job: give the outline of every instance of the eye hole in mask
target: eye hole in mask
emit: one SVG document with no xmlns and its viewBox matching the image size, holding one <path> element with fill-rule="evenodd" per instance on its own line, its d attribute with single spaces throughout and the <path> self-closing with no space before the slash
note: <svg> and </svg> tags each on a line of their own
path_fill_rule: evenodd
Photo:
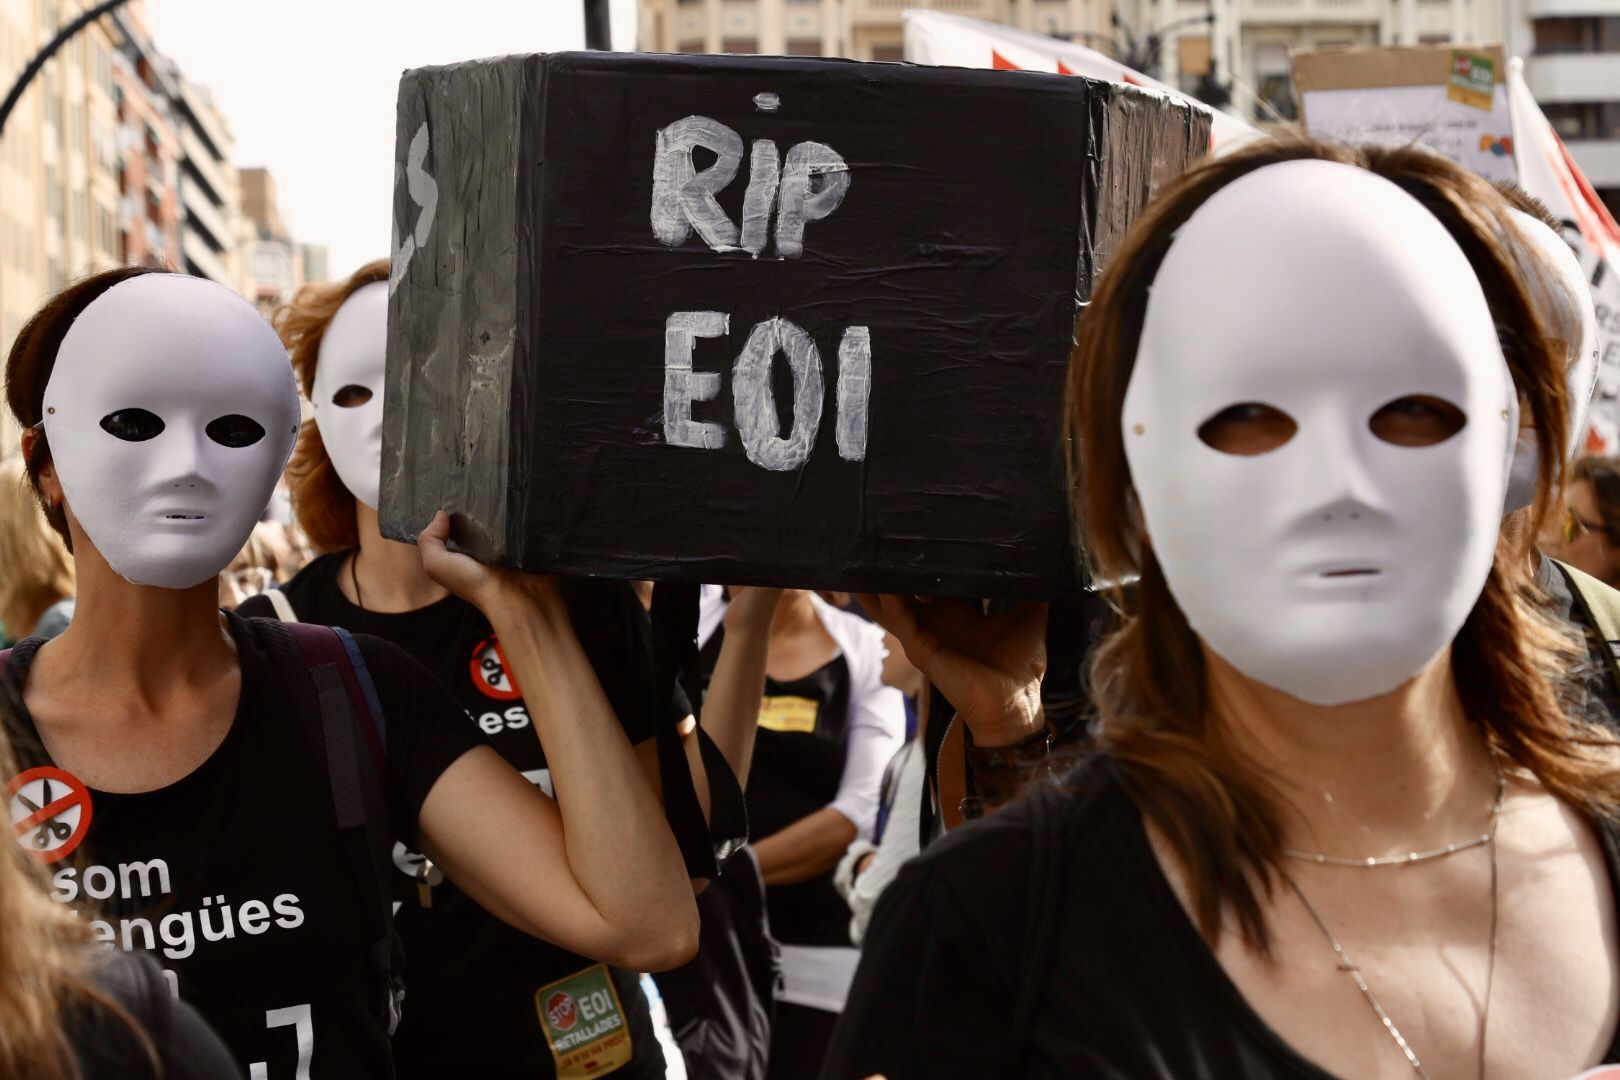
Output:
<svg viewBox="0 0 1620 1080">
<path fill-rule="evenodd" d="M 366 404 L 373 396 L 371 390 L 358 384 L 349 384 L 340 388 L 332 397 L 332 403 L 342 408 L 355 408 Z"/>
<path fill-rule="evenodd" d="M 140 442 L 154 438 L 164 430 L 165 424 L 158 416 L 144 409 L 132 408 L 116 410 L 101 419 L 100 425 L 106 432 L 123 441 Z"/>
<path fill-rule="evenodd" d="M 1256 402 L 1245 402 L 1226 407 L 1200 425 L 1197 431 L 1200 440 L 1219 452 L 1240 456 L 1256 456 L 1275 450 L 1288 442 L 1297 431 L 1297 424 L 1291 416 L 1272 406 Z"/>
<path fill-rule="evenodd" d="M 1412 395 L 1393 400 L 1374 412 L 1368 422 L 1368 427 L 1377 438 L 1393 445 L 1405 447 L 1425 447 L 1439 444 L 1451 438 L 1465 426 L 1467 418 L 1459 408 L 1443 399 L 1427 395 Z"/>
<path fill-rule="evenodd" d="M 205 431 L 209 438 L 221 445 L 231 448 L 242 448 L 252 445 L 264 437 L 265 431 L 263 427 L 251 418 L 238 414 L 227 414 L 212 421 L 206 426 Z"/>
</svg>

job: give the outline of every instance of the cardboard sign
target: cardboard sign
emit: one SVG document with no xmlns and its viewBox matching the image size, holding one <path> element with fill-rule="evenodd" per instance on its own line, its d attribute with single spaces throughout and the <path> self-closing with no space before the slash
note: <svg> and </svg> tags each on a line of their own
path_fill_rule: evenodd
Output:
<svg viewBox="0 0 1620 1080">
<path fill-rule="evenodd" d="M 1516 179 L 1513 124 L 1509 112 L 1502 51 L 1499 46 L 1459 48 L 1429 45 L 1380 48 L 1345 48 L 1295 51 L 1291 54 L 1294 84 L 1301 104 L 1302 122 L 1313 137 L 1353 143 L 1367 142 L 1402 145 L 1418 142 L 1496 182 Z"/>
<path fill-rule="evenodd" d="M 1095 235 L 1115 236 L 1159 183 L 1178 174 L 1208 146 L 1208 114 L 1158 95 L 1078 78 L 796 58 L 647 56 L 595 53 L 508 58 L 407 72 L 401 83 L 381 515 L 385 535 L 409 538 L 441 507 L 457 512 L 455 541 L 479 557 L 531 570 L 653 579 L 982 595 L 1052 595 L 1076 578 L 1060 453 L 1063 387 L 1076 313 L 1096 271 Z"/>
</svg>

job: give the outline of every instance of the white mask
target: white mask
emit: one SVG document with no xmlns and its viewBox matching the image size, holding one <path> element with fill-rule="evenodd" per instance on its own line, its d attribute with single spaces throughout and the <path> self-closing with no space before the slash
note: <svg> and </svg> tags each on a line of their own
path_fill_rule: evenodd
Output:
<svg viewBox="0 0 1620 1080">
<path fill-rule="evenodd" d="M 1465 256 L 1436 218 L 1392 183 L 1349 165 L 1300 160 L 1262 168 L 1217 192 L 1178 230 L 1152 286 L 1137 357 L 1123 407 L 1123 437 L 1149 540 L 1173 596 L 1206 646 L 1251 678 L 1315 705 L 1338 705 L 1388 693 L 1416 675 L 1453 640 L 1481 593 L 1493 561 L 1507 468 L 1517 424 L 1517 400 L 1482 290 Z M 1281 445 L 1251 457 L 1220 451 L 1202 441 L 1199 429 L 1225 409 L 1258 402 L 1286 414 L 1297 426 Z M 1392 420 L 1385 406 L 1416 394 L 1449 403 L 1467 419 L 1461 430 L 1428 446 L 1396 445 L 1374 434 L 1371 419 Z M 1429 430 L 1445 411 L 1416 413 Z"/>
<path fill-rule="evenodd" d="M 340 479 L 358 501 L 375 510 L 379 501 L 388 291 L 386 280 L 362 286 L 343 303 L 328 324 L 321 340 L 311 395 L 315 421 L 327 453 Z"/>
<path fill-rule="evenodd" d="M 1525 236 L 1552 264 L 1558 273 L 1554 286 L 1569 293 L 1579 317 L 1579 340 L 1571 344 L 1567 372 L 1567 387 L 1569 398 L 1569 427 L 1566 456 L 1572 458 L 1578 455 L 1584 438 L 1587 412 L 1596 386 L 1598 367 L 1597 317 L 1591 290 L 1574 252 L 1558 234 L 1541 221 L 1516 209 L 1510 209 L 1510 214 Z M 1533 504 L 1538 479 L 1539 457 L 1533 429 L 1519 434 L 1503 513 L 1511 513 Z M 1537 298 L 1541 290 L 1532 283 L 1531 296 Z"/>
<path fill-rule="evenodd" d="M 86 534 L 115 572 L 136 584 L 185 589 L 213 578 L 238 554 L 265 508 L 297 439 L 298 397 L 287 356 L 273 330 L 252 306 L 224 287 L 200 278 L 160 272 L 117 283 L 87 306 L 65 335 L 44 395 L 46 435 L 67 502 Z"/>
</svg>

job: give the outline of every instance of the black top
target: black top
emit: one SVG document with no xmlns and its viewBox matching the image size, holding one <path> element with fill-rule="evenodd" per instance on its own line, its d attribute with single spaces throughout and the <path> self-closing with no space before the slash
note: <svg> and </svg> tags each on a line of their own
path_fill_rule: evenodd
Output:
<svg viewBox="0 0 1620 1080">
<path fill-rule="evenodd" d="M 299 1076 L 300 1058 L 307 1058 L 310 1077 L 337 1079 L 390 1074 L 388 1035 L 376 1009 L 376 977 L 366 954 L 366 925 L 339 835 L 328 782 L 314 761 L 290 696 L 279 683 L 245 619 L 228 614 L 241 668 L 240 700 L 231 727 L 212 755 L 188 775 L 165 787 L 134 795 L 88 790 L 92 816 L 81 848 L 50 867 L 56 899 L 85 906 L 97 939 L 127 950 L 147 950 L 164 968 L 164 978 L 214 1026 L 245 1070 L 261 1062 L 270 1078 Z M 392 834 L 414 842 L 421 803 L 446 767 L 484 740 L 430 675 L 398 648 L 372 637 L 357 638 L 387 718 L 387 794 Z M 50 764 L 25 711 L 16 749 L 25 769 Z M 10 671 L 21 686 L 40 642 L 32 638 L 15 649 Z"/>
<path fill-rule="evenodd" d="M 91 973 L 96 987 L 127 1013 L 127 1018 L 117 1016 L 97 1002 L 80 1002 L 72 1008 L 66 1025 L 69 1041 L 77 1055 L 81 1080 L 217 1080 L 241 1075 L 225 1046 L 191 1006 L 174 998 L 157 966 L 149 956 L 139 953 L 103 952 Z M 152 1069 L 153 1051 L 161 1073 Z M 150 1052 L 140 1039 L 143 1035 L 150 1044 Z"/>
<path fill-rule="evenodd" d="M 403 1077 L 490 1075 L 556 1076 L 558 1055 L 595 1076 L 663 1077 L 665 1066 L 637 974 L 607 967 L 522 933 L 485 911 L 435 870 L 429 872 L 424 906 L 420 853 L 395 845 L 396 924 L 405 950 L 407 996 L 394 1043 L 397 1071 Z M 434 674 L 512 765 L 549 794 L 552 790 L 545 755 L 488 620 L 477 608 L 454 596 L 409 613 L 377 613 L 357 607 L 342 594 L 339 575 L 348 573 L 348 551 L 320 556 L 281 588 L 300 620 L 378 635 L 404 649 Z M 561 587 L 577 635 L 632 745 L 652 737 L 661 708 L 683 719 L 691 710 L 682 694 L 660 706 L 653 678 L 647 615 L 628 583 L 565 579 Z M 268 597 L 244 601 L 242 613 L 274 615 Z M 571 1014 L 567 1002 L 593 1000 L 611 1006 L 603 1017 L 588 1005 Z M 554 997 L 555 1022 L 547 1018 Z"/>
<path fill-rule="evenodd" d="M 843 776 L 848 740 L 851 678 L 847 660 L 841 654 L 812 673 L 795 680 L 766 679 L 746 794 L 750 836 L 757 839 L 772 835 L 834 802 Z M 780 942 L 797 945 L 850 946 L 848 904 L 836 893 L 831 870 L 806 881 L 766 887 L 770 933 Z M 724 637 L 723 625 L 710 636 L 701 653 L 706 677 L 713 672 Z"/>
<path fill-rule="evenodd" d="M 1008 1076 L 1017 1057 L 1014 1011 L 1033 940 L 1026 938 L 1035 830 L 1050 838 L 1035 812 L 1058 815 L 1064 846 L 1059 866 L 1049 871 L 1061 915 L 1039 936 L 1038 947 L 1049 952 L 1038 1012 L 1028 1018 L 1022 1077 L 1328 1080 L 1329 1075 L 1294 1051 L 1255 1013 L 1229 979 L 1177 899 L 1152 852 L 1140 813 L 1127 795 L 1112 764 L 1104 757 L 1086 766 L 1084 795 L 1049 786 L 945 837 L 907 866 L 881 898 L 864 941 L 865 952 L 822 1074 L 824 1080 L 849 1080 L 881 1073 L 890 1080 Z M 1613 824 L 1598 823 L 1612 888 L 1620 878 L 1620 836 Z M 1620 1062 L 1619 1034 L 1603 1060 Z"/>
</svg>

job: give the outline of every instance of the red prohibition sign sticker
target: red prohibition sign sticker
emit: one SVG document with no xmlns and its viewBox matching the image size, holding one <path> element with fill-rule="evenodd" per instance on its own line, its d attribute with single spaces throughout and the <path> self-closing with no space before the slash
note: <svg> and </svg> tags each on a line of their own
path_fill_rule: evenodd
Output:
<svg viewBox="0 0 1620 1080">
<path fill-rule="evenodd" d="M 502 701 L 517 701 L 522 695 L 511 675 L 506 659 L 495 637 L 491 636 L 480 641 L 475 647 L 470 662 L 470 672 L 473 683 L 485 696 Z"/>
<path fill-rule="evenodd" d="M 1610 1065 L 1595 1068 L 1582 1073 L 1572 1080 L 1620 1080 L 1620 1065 Z"/>
<path fill-rule="evenodd" d="M 92 817 L 92 801 L 85 785 L 69 773 L 51 766 L 39 766 L 17 775 L 7 784 L 10 818 L 18 843 L 44 863 L 53 863 L 69 856 L 80 846 L 88 832 Z"/>
</svg>

